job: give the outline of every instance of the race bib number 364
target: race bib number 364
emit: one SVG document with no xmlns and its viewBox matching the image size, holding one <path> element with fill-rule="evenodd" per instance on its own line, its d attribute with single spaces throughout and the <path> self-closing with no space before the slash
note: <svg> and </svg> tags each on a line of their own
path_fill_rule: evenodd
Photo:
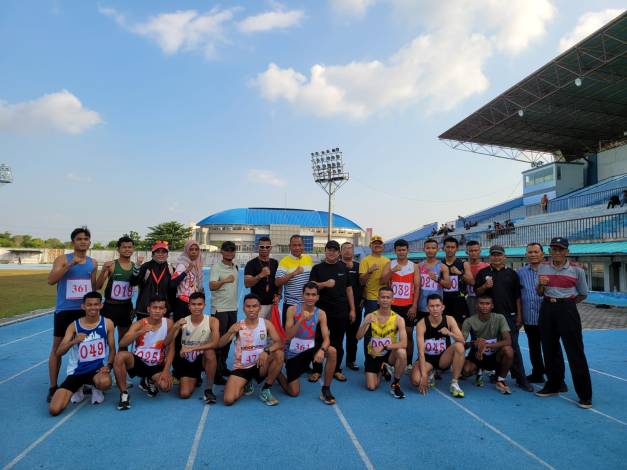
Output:
<svg viewBox="0 0 627 470">
<path fill-rule="evenodd" d="M 293 338 L 290 343 L 289 349 L 291 352 L 300 353 L 308 350 L 314 347 L 314 339 L 307 339 Z"/>
</svg>

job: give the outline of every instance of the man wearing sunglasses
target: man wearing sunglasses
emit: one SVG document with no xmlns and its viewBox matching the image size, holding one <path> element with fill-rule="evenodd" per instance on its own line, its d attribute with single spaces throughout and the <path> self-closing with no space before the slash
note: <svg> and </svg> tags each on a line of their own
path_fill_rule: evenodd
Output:
<svg viewBox="0 0 627 470">
<path fill-rule="evenodd" d="M 250 288 L 250 292 L 258 296 L 261 301 L 261 309 L 259 314 L 259 318 L 270 319 L 273 304 L 278 302 L 280 298 L 280 288 L 276 287 L 275 282 L 275 278 L 278 265 L 278 261 L 269 257 L 272 249 L 271 238 L 264 236 L 258 240 L 258 256 L 252 259 L 246 264 L 244 274 L 244 284 L 246 288 Z"/>
</svg>

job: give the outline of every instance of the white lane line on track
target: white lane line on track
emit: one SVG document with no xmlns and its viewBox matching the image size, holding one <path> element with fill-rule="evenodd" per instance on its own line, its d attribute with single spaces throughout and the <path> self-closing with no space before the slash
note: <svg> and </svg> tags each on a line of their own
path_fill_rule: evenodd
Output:
<svg viewBox="0 0 627 470">
<path fill-rule="evenodd" d="M 619 419 L 612 416 L 599 411 L 594 408 L 589 408 L 589 409 L 585 411 L 589 411 L 604 417 L 608 419 L 624 426 L 627 426 L 627 423 Z M 560 395 L 559 397 L 564 400 L 565 400 L 574 404 L 578 404 L 577 403 L 576 401 L 564 396 Z"/>
<path fill-rule="evenodd" d="M 188 458 L 185 468 L 185 470 L 190 470 L 193 468 L 194 464 L 197 454 L 199 445 L 205 426 L 210 407 L 209 405 L 205 405 L 198 425 L 190 452 Z"/>
<path fill-rule="evenodd" d="M 13 459 L 13 460 L 3 467 L 3 470 L 8 470 L 12 468 L 31 452 L 35 448 L 40 444 L 52 434 L 75 414 L 89 401 L 86 400 L 81 403 L 73 410 L 64 417 L 59 421 L 51 428 L 43 434 Z"/>
<path fill-rule="evenodd" d="M 35 364 L 30 367 L 19 372 L 5 379 L 0 380 L 0 385 L 1 385 L 33 369 L 47 362 L 48 362 L 48 358 L 45 359 Z"/>
<path fill-rule="evenodd" d="M 434 390 L 443 397 L 449 401 L 499 436 L 537 462 L 546 468 L 556 470 L 555 468 L 528 449 L 501 431 L 461 404 L 457 399 L 450 397 L 436 388 Z"/>
<path fill-rule="evenodd" d="M 627 379 L 614 375 L 610 374 L 606 372 L 602 371 L 592 368 L 589 367 L 589 371 L 612 378 L 613 378 L 620 381 L 627 382 Z M 525 347 L 520 346 L 520 350 L 521 349 L 528 351 L 529 351 L 529 349 Z M 568 365 L 568 360 L 564 358 L 564 362 Z"/>
<path fill-rule="evenodd" d="M 34 314 L 8 321 L 7 321 L 0 323 L 0 328 L 3 327 L 12 325 L 30 320 L 37 318 L 54 313 L 54 309 L 51 309 L 46 311 Z"/>
<path fill-rule="evenodd" d="M 369 470 L 374 470 L 374 467 L 368 456 L 353 431 L 351 427 L 341 410 L 337 404 L 332 405 L 334 410 L 338 417 L 342 425 L 349 436 L 352 442 L 365 466 Z"/>
<path fill-rule="evenodd" d="M 27 336 L 10 341 L 5 343 L 0 343 L 0 347 L 2 347 L 21 341 L 38 335 L 47 332 L 51 331 L 53 328 L 49 328 L 44 330 L 43 330 Z"/>
</svg>

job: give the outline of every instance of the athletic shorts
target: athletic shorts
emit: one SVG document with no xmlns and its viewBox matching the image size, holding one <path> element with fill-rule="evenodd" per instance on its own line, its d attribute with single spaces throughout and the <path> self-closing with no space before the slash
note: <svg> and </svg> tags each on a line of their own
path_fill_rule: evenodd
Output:
<svg viewBox="0 0 627 470">
<path fill-rule="evenodd" d="M 406 327 L 414 327 L 417 323 L 419 315 L 417 312 L 413 320 L 408 319 L 408 311 L 410 308 L 410 306 L 392 306 L 392 310 L 397 314 L 402 317 L 405 321 Z"/>
<path fill-rule="evenodd" d="M 417 312 L 416 317 L 416 324 L 421 320 L 429 316 L 429 313 L 427 312 Z"/>
<path fill-rule="evenodd" d="M 442 354 L 437 355 L 433 355 L 425 354 L 425 359 L 427 363 L 431 364 L 434 369 L 443 370 L 447 370 L 450 366 L 444 369 L 440 368 L 439 364 Z"/>
<path fill-rule="evenodd" d="M 132 313 L 133 307 L 131 302 L 121 303 L 114 303 L 104 302 L 101 312 L 103 316 L 111 320 L 116 327 L 130 327 L 132 320 Z"/>
<path fill-rule="evenodd" d="M 173 376 L 179 379 L 183 377 L 192 378 L 197 380 L 201 378 L 201 375 L 204 370 L 203 361 L 204 354 L 201 354 L 192 362 L 180 357 L 177 353 L 173 361 Z"/>
<path fill-rule="evenodd" d="M 248 382 L 254 379 L 259 383 L 263 381 L 265 377 L 260 374 L 260 369 L 258 365 L 248 368 L 236 369 L 232 369 L 231 375 L 243 378 Z"/>
<path fill-rule="evenodd" d="M 309 365 L 313 360 L 314 356 L 319 349 L 319 347 L 313 347 L 287 360 L 286 362 L 287 382 L 289 383 L 297 379 L 305 372 L 309 369 Z"/>
<path fill-rule="evenodd" d="M 64 381 L 59 387 L 60 388 L 68 390 L 73 393 L 77 392 L 83 385 L 94 385 L 93 378 L 99 372 L 99 368 L 93 371 L 82 374 L 72 375 L 68 375 Z"/>
<path fill-rule="evenodd" d="M 384 362 L 389 364 L 389 359 L 392 351 L 388 351 L 384 356 L 374 357 L 373 358 L 370 354 L 366 354 L 365 359 L 365 371 L 368 373 L 379 373 Z"/>
<path fill-rule="evenodd" d="M 55 312 L 54 317 L 54 322 L 53 335 L 56 337 L 64 337 L 67 329 L 70 324 L 76 320 L 85 316 L 85 312 L 82 310 L 67 310 L 63 311 Z"/>
<path fill-rule="evenodd" d="M 460 329 L 462 325 L 464 320 L 470 316 L 467 303 L 465 297 L 459 296 L 454 297 L 444 298 L 445 308 L 442 315 L 448 315 L 453 317 L 456 321 Z"/>
<path fill-rule="evenodd" d="M 127 370 L 128 376 L 133 377 L 151 378 L 155 375 L 163 371 L 163 364 L 159 364 L 152 366 L 147 365 L 141 358 L 133 354 L 134 360 L 134 364 L 132 368 Z"/>
<path fill-rule="evenodd" d="M 479 368 L 485 370 L 498 370 L 498 362 L 496 358 L 498 351 L 493 354 L 488 356 L 484 355 L 482 360 L 477 359 L 476 354 L 475 356 L 477 350 L 475 348 L 471 348 L 469 353 L 466 358 L 468 360 L 473 363 Z"/>
</svg>

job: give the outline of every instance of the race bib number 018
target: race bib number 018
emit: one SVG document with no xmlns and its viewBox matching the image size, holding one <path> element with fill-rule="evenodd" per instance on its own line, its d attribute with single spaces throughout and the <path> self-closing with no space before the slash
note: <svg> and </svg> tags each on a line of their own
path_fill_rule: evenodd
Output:
<svg viewBox="0 0 627 470">
<path fill-rule="evenodd" d="M 134 352 L 142 361 L 148 365 L 156 365 L 160 363 L 161 355 L 161 350 L 157 348 L 143 348 Z"/>
<path fill-rule="evenodd" d="M 295 353 L 300 353 L 308 350 L 314 347 L 314 339 L 307 339 L 293 338 L 290 343 L 289 350 Z"/>
<path fill-rule="evenodd" d="M 111 294 L 111 298 L 115 300 L 127 300 L 131 299 L 133 292 L 133 288 L 128 281 L 113 281 L 112 285 Z"/>
<path fill-rule="evenodd" d="M 423 290 L 428 291 L 435 291 L 439 289 L 439 283 L 431 278 L 429 274 L 427 273 L 421 273 L 421 285 Z"/>
<path fill-rule="evenodd" d="M 84 341 L 80 343 L 78 348 L 80 361 L 83 362 L 93 361 L 95 360 L 104 359 L 105 355 L 105 340 L 101 338 L 94 340 L 88 341 Z"/>
<path fill-rule="evenodd" d="M 440 338 L 436 339 L 434 338 L 430 338 L 425 341 L 425 354 L 430 355 L 439 355 L 446 351 L 446 338 Z"/>
<path fill-rule="evenodd" d="M 66 282 L 66 300 L 73 300 L 82 299 L 91 289 L 91 279 L 68 279 Z"/>
<path fill-rule="evenodd" d="M 411 299 L 411 284 L 408 282 L 400 282 L 392 281 L 392 287 L 394 294 L 394 299 Z"/>
<path fill-rule="evenodd" d="M 383 348 L 382 352 L 377 353 L 377 356 L 382 356 L 386 354 L 385 347 L 388 347 L 392 345 L 392 339 L 388 337 L 384 337 L 386 338 L 371 338 L 370 343 L 370 345 L 373 351 L 377 348 Z"/>
<path fill-rule="evenodd" d="M 241 357 L 241 362 L 244 367 L 252 366 L 257 363 L 260 356 L 263 351 L 262 349 L 255 349 L 251 350 L 242 350 Z"/>
</svg>

